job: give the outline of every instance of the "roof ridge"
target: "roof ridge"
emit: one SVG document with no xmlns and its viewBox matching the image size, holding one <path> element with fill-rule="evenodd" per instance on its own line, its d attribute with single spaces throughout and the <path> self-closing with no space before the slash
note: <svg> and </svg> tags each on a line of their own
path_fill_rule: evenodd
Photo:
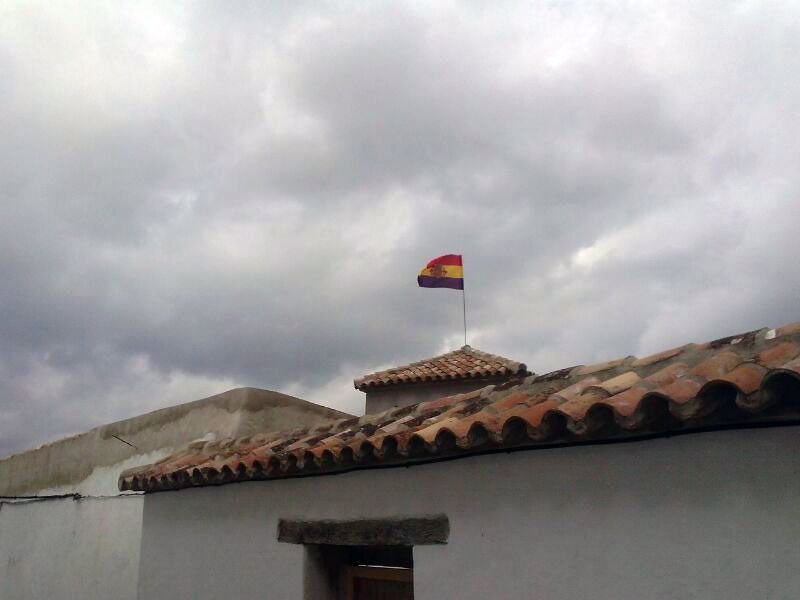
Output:
<svg viewBox="0 0 800 600">
<path fill-rule="evenodd" d="M 442 359 L 453 355 L 458 353 L 460 349 L 450 351 L 442 354 L 427 358 L 416 361 L 407 365 L 402 365 L 388 369 L 389 370 L 399 370 L 409 366 L 418 366 L 430 362 Z"/>
<path fill-rule="evenodd" d="M 518 361 L 514 361 L 505 357 L 475 349 L 468 345 L 465 345 L 460 349 L 464 352 L 481 359 L 492 359 L 500 362 L 507 363 L 521 369 L 527 369 L 526 364 Z"/>
</svg>

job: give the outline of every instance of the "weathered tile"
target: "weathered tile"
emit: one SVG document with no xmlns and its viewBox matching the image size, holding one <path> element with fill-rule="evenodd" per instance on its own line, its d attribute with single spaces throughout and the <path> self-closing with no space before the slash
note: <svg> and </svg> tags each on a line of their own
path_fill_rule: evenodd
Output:
<svg viewBox="0 0 800 600">
<path fill-rule="evenodd" d="M 642 358 L 636 360 L 631 363 L 631 367 L 635 368 L 647 366 L 659 362 L 672 358 L 680 354 L 685 350 L 691 347 L 693 344 L 689 344 L 667 350 Z"/>
<path fill-rule="evenodd" d="M 800 374 L 800 357 L 798 357 L 781 366 L 781 369 L 790 370 Z"/>
<path fill-rule="evenodd" d="M 677 380 L 672 383 L 652 391 L 667 397 L 670 400 L 678 404 L 682 404 L 695 397 L 701 388 L 701 384 L 692 379 L 685 378 Z"/>
<path fill-rule="evenodd" d="M 626 360 L 635 358 L 633 357 L 625 357 L 613 360 L 579 367 L 575 374 L 578 376 L 589 375 L 597 373 L 622 366 Z"/>
<path fill-rule="evenodd" d="M 543 416 L 558 407 L 559 403 L 551 399 L 548 399 L 529 408 L 514 410 L 514 415 L 522 419 L 533 427 L 538 427 L 541 423 Z"/>
<path fill-rule="evenodd" d="M 708 358 L 690 370 L 691 374 L 710 380 L 716 379 L 735 368 L 739 364 L 744 360 L 738 355 L 729 351 L 721 351 Z"/>
<path fill-rule="evenodd" d="M 800 345 L 789 341 L 783 341 L 767 348 L 758 354 L 756 361 L 765 367 L 770 368 L 776 368 L 781 365 L 786 363 L 800 355 Z"/>
<path fill-rule="evenodd" d="M 664 386 L 672 382 L 676 379 L 683 377 L 688 373 L 689 369 L 685 363 L 677 362 L 669 365 L 647 377 L 644 380 L 653 386 L 658 387 Z"/>
<path fill-rule="evenodd" d="M 608 396 L 594 392 L 590 389 L 584 394 L 558 406 L 558 410 L 576 420 L 582 419 L 591 406 L 598 403 Z"/>
<path fill-rule="evenodd" d="M 516 392 L 508 395 L 501 399 L 488 405 L 485 410 L 493 414 L 501 413 L 501 412 L 506 411 L 519 404 L 525 404 L 528 398 L 526 394 L 520 392 Z"/>
<path fill-rule="evenodd" d="M 800 332 L 800 321 L 798 321 L 793 323 L 785 325 L 776 329 L 776 337 L 794 334 Z"/>
<path fill-rule="evenodd" d="M 697 395 L 707 382 L 720 381 L 735 385 L 745 396 L 736 400 L 759 418 L 760 403 L 752 401 L 764 378 L 777 369 L 800 374 L 800 344 L 785 336 L 800 332 L 800 322 L 772 331 L 761 330 L 713 341 L 684 353 L 677 348 L 637 360 L 621 359 L 587 367 L 563 369 L 545 377 L 527 377 L 522 384 L 505 384 L 359 418 L 344 419 L 331 424 L 215 441 L 196 440 L 180 451 L 153 464 L 126 470 L 120 475 L 119 488 L 152 491 L 244 479 L 297 475 L 311 461 L 318 470 L 357 467 L 368 453 L 375 460 L 410 461 L 409 445 L 414 439 L 423 441 L 427 452 L 468 452 L 487 441 L 486 435 L 469 436 L 473 430 L 487 433 L 491 444 L 505 443 L 504 427 L 509 426 L 509 443 L 546 443 L 566 425 L 572 440 L 606 431 L 602 427 L 621 427 L 634 434 L 646 421 L 633 418 L 648 392 L 668 398 L 674 420 L 704 419 L 703 424 L 715 425 L 715 394 Z M 457 356 L 427 371 L 418 365 L 403 370 L 404 378 L 456 377 L 462 368 L 505 370 L 491 364 L 491 359 Z M 643 367 L 664 362 L 663 367 L 642 380 L 632 369 L 602 381 L 603 372 L 625 365 Z M 594 407 L 606 406 L 624 421 L 590 423 Z M 436 443 L 444 430 L 456 437 L 456 445 Z M 769 405 L 771 411 L 796 399 L 780 397 Z M 594 373 L 576 381 L 577 373 Z M 730 415 L 724 417 L 726 426 L 730 426 Z M 372 454 L 365 451 L 368 447 L 376 448 Z M 550 413 L 555 418 L 542 421 Z"/>
<path fill-rule="evenodd" d="M 720 379 L 736 385 L 744 394 L 749 394 L 759 389 L 764 376 L 768 370 L 752 363 L 743 363 L 730 372 L 722 376 Z"/>
<path fill-rule="evenodd" d="M 635 412 L 641 399 L 649 390 L 641 386 L 635 386 L 602 401 L 602 402 L 612 407 L 619 414 L 623 416 L 629 416 Z"/>
<path fill-rule="evenodd" d="M 609 395 L 617 394 L 629 388 L 641 379 L 638 374 L 633 371 L 629 371 L 627 372 L 605 381 L 591 386 L 591 389 L 601 389 Z"/>
<path fill-rule="evenodd" d="M 551 395 L 554 400 L 561 402 L 566 402 L 581 395 L 587 387 L 600 383 L 600 381 L 597 377 L 591 376 L 593 377 L 587 377 Z"/>
</svg>

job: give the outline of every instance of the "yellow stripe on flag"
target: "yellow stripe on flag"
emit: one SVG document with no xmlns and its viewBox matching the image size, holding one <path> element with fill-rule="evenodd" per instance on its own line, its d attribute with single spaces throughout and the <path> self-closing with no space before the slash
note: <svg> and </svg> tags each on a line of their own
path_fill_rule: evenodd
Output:
<svg viewBox="0 0 800 600">
<path fill-rule="evenodd" d="M 433 276 L 440 277 L 463 278 L 463 266 L 453 265 L 436 265 L 435 270 L 436 272 L 432 273 L 430 268 L 425 268 L 418 274 L 421 276 Z"/>
</svg>

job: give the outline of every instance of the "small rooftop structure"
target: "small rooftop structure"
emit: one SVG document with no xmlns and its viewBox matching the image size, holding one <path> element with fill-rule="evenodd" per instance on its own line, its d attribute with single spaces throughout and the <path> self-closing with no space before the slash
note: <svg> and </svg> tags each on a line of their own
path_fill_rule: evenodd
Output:
<svg viewBox="0 0 800 600">
<path fill-rule="evenodd" d="M 396 407 L 406 406 L 443 396 L 469 392 L 493 384 L 497 384 L 531 375 L 525 364 L 496 355 L 483 352 L 466 345 L 457 350 L 405 365 L 365 375 L 354 380 L 354 387 L 366 393 L 366 413 L 370 414 Z"/>
<path fill-rule="evenodd" d="M 689 344 L 642 358 L 630 356 L 588 366 L 577 366 L 494 386 L 316 426 L 249 436 L 226 443 L 199 442 L 164 460 L 125 471 L 119 477 L 119 490 L 143 490 L 149 492 L 239 481 L 292 477 L 383 466 L 402 465 L 495 451 L 631 439 L 715 429 L 797 422 L 800 412 L 800 322 L 775 329 L 761 329 L 700 344 Z M 388 371 L 356 380 L 356 386 L 391 385 L 402 378 L 425 382 L 463 378 L 469 373 L 491 376 L 501 368 L 469 369 L 467 364 L 447 370 L 436 358 L 430 366 Z M 524 365 L 518 365 L 516 375 L 524 371 Z"/>
</svg>

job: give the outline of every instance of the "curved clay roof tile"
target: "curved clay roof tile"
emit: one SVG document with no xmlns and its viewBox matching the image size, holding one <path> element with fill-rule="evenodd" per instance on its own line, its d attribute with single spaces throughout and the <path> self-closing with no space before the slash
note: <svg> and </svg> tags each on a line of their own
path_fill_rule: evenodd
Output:
<svg viewBox="0 0 800 600">
<path fill-rule="evenodd" d="M 569 368 L 508 387 L 495 386 L 364 417 L 341 420 L 327 426 L 324 433 L 316 426 L 220 443 L 194 444 L 157 463 L 126 470 L 119 477 L 119 489 L 147 492 L 265 478 L 286 477 L 382 465 L 405 465 L 418 460 L 469 455 L 495 449 L 579 443 L 685 429 L 689 430 L 783 421 L 797 416 L 796 396 L 800 386 L 800 323 L 777 329 L 759 330 L 745 339 L 738 335 L 689 348 L 652 362 L 627 358 L 582 368 Z M 482 370 L 471 362 L 467 373 Z M 512 365 L 501 365 L 514 373 Z"/>
</svg>

